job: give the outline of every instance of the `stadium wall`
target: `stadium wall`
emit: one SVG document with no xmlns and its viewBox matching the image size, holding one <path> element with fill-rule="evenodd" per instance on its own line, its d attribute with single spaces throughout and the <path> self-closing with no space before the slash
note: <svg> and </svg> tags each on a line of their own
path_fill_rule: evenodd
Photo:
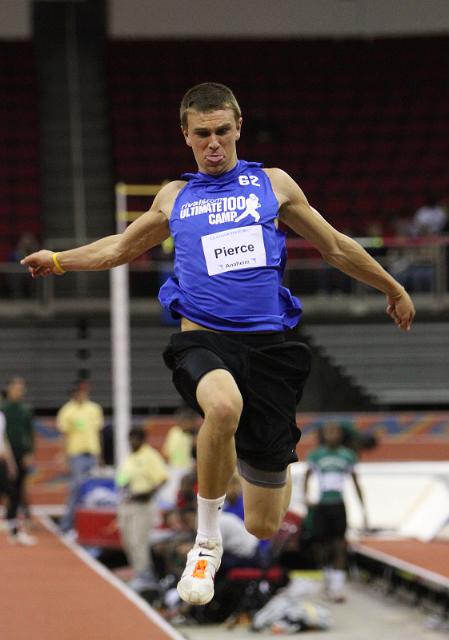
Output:
<svg viewBox="0 0 449 640">
<path fill-rule="evenodd" d="M 109 32 L 112 37 L 121 38 L 137 37 L 153 38 L 242 37 L 323 37 L 327 36 L 352 37 L 393 36 L 411 34 L 443 34 L 449 32 L 449 9 L 447 0 L 375 0 L 279 0 L 275 3 L 270 0 L 229 0 L 225 3 L 196 0 L 186 4 L 184 0 L 109 0 Z M 218 53 L 213 49 L 210 55 Z"/>
<path fill-rule="evenodd" d="M 125 37 L 168 38 L 179 37 L 188 38 L 225 36 L 230 37 L 318 37 L 322 36 L 361 37 L 415 34 L 443 34 L 449 32 L 449 8 L 446 0 L 375 0 L 278 0 L 274 8 L 273 0 L 230 0 L 226 3 L 211 2 L 207 0 L 195 0 L 187 4 L 182 0 L 109 0 L 109 32 L 112 37 L 121 38 Z M 31 20 L 33 0 L 0 0 L 0 39 L 19 38 L 30 38 L 32 33 Z"/>
<path fill-rule="evenodd" d="M 31 37 L 31 5 L 30 0 L 0 0 L 0 39 L 26 39 Z"/>
</svg>

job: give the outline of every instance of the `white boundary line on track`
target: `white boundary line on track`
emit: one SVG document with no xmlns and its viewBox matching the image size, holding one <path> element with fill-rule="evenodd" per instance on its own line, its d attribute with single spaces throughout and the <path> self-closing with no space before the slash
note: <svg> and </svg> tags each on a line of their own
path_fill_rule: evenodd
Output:
<svg viewBox="0 0 449 640">
<path fill-rule="evenodd" d="M 422 567 L 400 559 L 390 554 L 371 548 L 360 543 L 351 543 L 352 548 L 362 554 L 382 562 L 395 568 L 412 574 L 430 583 L 449 590 L 449 579 L 441 575 Z"/>
<path fill-rule="evenodd" d="M 46 515 L 39 515 L 38 519 L 46 529 L 58 537 L 60 541 L 82 561 L 105 580 L 119 591 L 130 601 L 149 619 L 167 634 L 173 640 L 186 640 L 186 638 L 177 631 L 145 601 L 129 588 L 125 585 L 115 576 L 106 569 L 103 565 L 93 558 L 79 545 L 66 539 L 62 536 L 53 521 Z"/>
</svg>

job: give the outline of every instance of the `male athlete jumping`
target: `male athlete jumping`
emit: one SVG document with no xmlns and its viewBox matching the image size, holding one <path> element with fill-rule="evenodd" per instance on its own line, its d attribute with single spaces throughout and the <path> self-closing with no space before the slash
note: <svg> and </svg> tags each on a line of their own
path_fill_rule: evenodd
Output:
<svg viewBox="0 0 449 640">
<path fill-rule="evenodd" d="M 198 166 L 198 170 L 162 187 L 149 210 L 121 233 L 81 247 L 56 253 L 44 249 L 23 259 L 33 277 L 76 271 L 108 269 L 131 261 L 172 234 L 176 250 L 174 274 L 162 287 L 159 298 L 163 306 L 181 319 L 181 332 L 172 336 L 163 358 L 172 371 L 175 385 L 189 404 L 205 416 L 197 442 L 198 494 L 198 534 L 177 589 L 183 601 L 203 605 L 213 599 L 215 571 L 219 568 L 222 550 L 218 519 L 229 481 L 237 466 L 242 481 L 246 529 L 260 538 L 271 538 L 278 530 L 290 501 L 291 483 L 288 466 L 297 459 L 295 449 L 300 435 L 294 416 L 309 369 L 309 350 L 299 342 L 286 342 L 284 330 L 296 326 L 301 316 L 301 304 L 281 283 L 286 257 L 284 234 L 278 230 L 279 219 L 314 245 L 329 264 L 386 294 L 387 312 L 401 330 L 409 330 L 414 316 L 414 305 L 403 287 L 355 242 L 332 227 L 308 202 L 301 189 L 292 178 L 279 168 L 264 169 L 260 163 L 238 160 L 236 150 L 242 127 L 241 110 L 231 90 L 219 83 L 203 83 L 188 90 L 181 103 L 181 130 Z M 260 205 L 251 215 L 243 215 L 249 198 L 256 197 Z"/>
</svg>

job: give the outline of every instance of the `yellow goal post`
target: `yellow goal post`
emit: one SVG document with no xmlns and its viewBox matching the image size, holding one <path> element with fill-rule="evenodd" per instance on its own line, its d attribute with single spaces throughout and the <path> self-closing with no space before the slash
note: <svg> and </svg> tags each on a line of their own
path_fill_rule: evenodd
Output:
<svg viewBox="0 0 449 640">
<path fill-rule="evenodd" d="M 132 416 L 131 369 L 129 287 L 129 270 L 128 263 L 111 269 L 110 276 L 110 297 L 112 372 L 112 390 L 115 463 L 120 464 L 128 453 L 128 434 L 131 427 Z M 122 233 L 130 222 L 134 221 L 145 212 L 128 209 L 129 197 L 146 197 L 153 198 L 164 184 L 128 184 L 120 181 L 115 188 L 116 216 L 116 233 Z"/>
</svg>

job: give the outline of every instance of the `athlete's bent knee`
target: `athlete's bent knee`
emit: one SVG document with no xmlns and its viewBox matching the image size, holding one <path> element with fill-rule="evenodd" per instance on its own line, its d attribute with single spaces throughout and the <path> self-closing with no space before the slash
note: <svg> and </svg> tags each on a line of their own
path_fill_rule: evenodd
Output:
<svg viewBox="0 0 449 640">
<path fill-rule="evenodd" d="M 229 399 L 224 397 L 220 397 L 210 402 L 205 411 L 205 418 L 209 420 L 223 431 L 229 432 L 233 435 L 237 428 L 242 409 L 241 403 L 236 400 Z"/>
<path fill-rule="evenodd" d="M 277 519 L 254 517 L 249 516 L 245 518 L 245 527 L 249 533 L 262 540 L 272 538 L 279 531 L 280 525 L 280 520 Z"/>
</svg>

